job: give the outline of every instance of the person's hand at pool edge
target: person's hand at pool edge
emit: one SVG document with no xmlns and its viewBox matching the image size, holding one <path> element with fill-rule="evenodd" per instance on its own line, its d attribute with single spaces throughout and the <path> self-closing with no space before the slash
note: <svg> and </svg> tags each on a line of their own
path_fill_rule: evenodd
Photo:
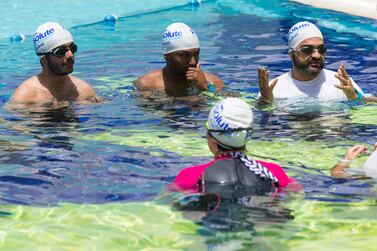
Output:
<svg viewBox="0 0 377 251">
<path fill-rule="evenodd" d="M 350 163 L 360 155 L 367 152 L 368 150 L 367 146 L 361 145 L 355 145 L 347 150 L 345 155 L 343 159 L 342 159 L 332 168 L 331 172 L 331 176 L 334 177 L 339 178 L 347 176 L 345 172 L 346 168 L 348 168 Z M 376 142 L 375 147 L 377 147 L 377 143 Z"/>
<path fill-rule="evenodd" d="M 258 68 L 258 74 L 259 86 L 260 92 L 259 103 L 264 104 L 270 104 L 272 103 L 274 98 L 273 94 L 273 90 L 276 85 L 279 79 L 275 79 L 270 82 L 269 79 L 269 70 L 261 66 L 259 67 Z"/>
</svg>

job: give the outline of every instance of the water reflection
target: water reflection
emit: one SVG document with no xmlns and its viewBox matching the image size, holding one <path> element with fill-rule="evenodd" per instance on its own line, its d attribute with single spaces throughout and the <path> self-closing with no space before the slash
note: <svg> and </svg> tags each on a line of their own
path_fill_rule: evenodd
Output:
<svg viewBox="0 0 377 251">
<path fill-rule="evenodd" d="M 274 137 L 284 137 L 298 140 L 303 139 L 311 141 L 319 140 L 342 140 L 349 139 L 363 141 L 362 137 L 376 137 L 376 125 L 357 125 L 353 124 L 348 111 L 355 105 L 351 103 L 343 103 L 327 101 L 323 101 L 313 98 L 307 98 L 305 99 L 283 100 L 279 100 L 273 110 L 268 111 L 264 110 L 256 112 L 255 121 L 256 124 L 254 132 L 259 131 L 252 136 L 258 139 L 262 138 L 267 139 Z M 360 134 L 360 129 L 365 133 Z"/>
<path fill-rule="evenodd" d="M 198 233 L 206 237 L 206 243 L 210 250 L 222 250 L 223 246 L 228 246 L 229 250 L 239 250 L 247 243 L 253 243 L 254 247 L 258 246 L 264 250 L 270 250 L 262 243 L 254 243 L 254 239 L 258 239 L 258 229 L 270 226 L 280 227 L 278 225 L 286 224 L 294 219 L 294 214 L 292 210 L 283 206 L 283 197 L 278 196 L 274 197 L 268 196 L 248 196 L 232 200 L 221 198 L 214 194 L 194 194 L 190 195 L 179 195 L 173 204 L 173 208 L 181 211 L 185 217 L 195 222 L 203 228 Z M 211 211 L 208 210 L 210 205 Z"/>
<path fill-rule="evenodd" d="M 67 150 L 72 150 L 73 145 L 70 141 L 70 134 L 75 132 L 79 128 L 78 124 L 79 120 L 74 109 L 75 105 L 72 103 L 65 103 L 67 102 L 57 105 L 49 104 L 45 104 L 42 106 L 31 106 L 27 107 L 7 106 L 13 113 L 16 118 L 17 123 L 11 126 L 12 129 L 18 130 L 31 135 L 40 140 L 39 145 L 44 148 L 64 148 Z"/>
<path fill-rule="evenodd" d="M 135 92 L 136 105 L 145 112 L 150 113 L 159 114 L 161 117 L 161 125 L 165 126 L 172 129 L 193 129 L 197 130 L 203 127 L 204 123 L 208 117 L 208 113 L 213 104 L 218 100 L 227 97 L 239 97 L 240 93 L 227 90 L 215 93 L 200 92 L 202 93 L 183 96 L 178 96 L 180 97 L 166 95 L 164 92 L 159 92 L 155 91 L 151 92 Z"/>
</svg>

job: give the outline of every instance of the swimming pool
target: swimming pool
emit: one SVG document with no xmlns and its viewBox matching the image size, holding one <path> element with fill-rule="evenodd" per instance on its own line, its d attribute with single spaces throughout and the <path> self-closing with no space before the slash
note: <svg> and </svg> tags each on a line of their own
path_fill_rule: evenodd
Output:
<svg viewBox="0 0 377 251">
<path fill-rule="evenodd" d="M 152 69 L 163 66 L 160 41 L 162 30 L 172 22 L 180 21 L 191 25 L 198 34 L 201 42 L 201 65 L 206 69 L 219 75 L 225 80 L 228 90 L 239 92 L 252 104 L 257 92 L 257 67 L 261 64 L 268 66 L 274 76 L 286 71 L 291 67 L 286 52 L 286 33 L 289 27 L 306 16 L 311 20 L 317 20 L 325 36 L 329 49 L 326 68 L 335 69 L 343 61 L 356 82 L 365 89 L 376 94 L 375 82 L 377 71 L 376 25 L 375 21 L 307 7 L 285 1 L 206 1 L 197 9 L 187 6 L 128 17 L 113 25 L 102 23 L 87 26 L 73 25 L 72 33 L 79 46 L 76 62 L 75 74 L 91 83 L 106 102 L 87 106 L 75 104 L 59 109 L 9 112 L 2 107 L 1 114 L 0 224 L 0 248 L 6 250 L 134 250 L 159 248 L 163 249 L 234 250 L 322 250 L 373 249 L 376 243 L 376 195 L 373 181 L 368 179 L 335 180 L 329 177 L 329 169 L 343 155 L 345 148 L 359 142 L 373 144 L 376 140 L 377 114 L 375 105 L 341 104 L 318 104 L 314 101 L 304 105 L 299 101 L 279 105 L 274 111 L 255 111 L 255 129 L 252 142 L 248 146 L 250 155 L 280 163 L 304 185 L 305 195 L 292 196 L 284 195 L 272 207 L 253 210 L 237 206 L 224 209 L 216 215 L 204 217 L 200 213 L 175 211 L 171 206 L 172 198 L 160 195 L 181 168 L 211 159 L 206 146 L 203 125 L 209 109 L 217 99 L 204 93 L 198 101 L 171 100 L 165 97 L 157 97 L 153 100 L 143 100 L 133 91 L 132 82 L 136 77 Z M 0 97 L 3 106 L 18 84 L 31 75 L 39 72 L 40 66 L 29 39 L 19 44 L 10 43 L 5 37 L 1 42 Z"/>
</svg>

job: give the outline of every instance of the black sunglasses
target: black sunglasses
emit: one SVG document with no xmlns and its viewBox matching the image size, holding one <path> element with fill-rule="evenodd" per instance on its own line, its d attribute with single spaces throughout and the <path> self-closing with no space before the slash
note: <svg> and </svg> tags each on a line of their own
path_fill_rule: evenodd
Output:
<svg viewBox="0 0 377 251">
<path fill-rule="evenodd" d="M 296 49 L 290 48 L 291 51 L 297 51 L 303 54 L 308 55 L 312 55 L 314 51 L 316 51 L 321 54 L 323 55 L 327 53 L 327 47 L 324 45 L 322 45 L 318 47 L 310 46 L 311 45 L 306 45 L 298 49 Z"/>
<path fill-rule="evenodd" d="M 73 53 L 76 53 L 78 48 L 76 44 L 74 43 L 73 43 L 69 45 L 69 47 L 64 46 L 55 48 L 51 53 L 52 54 L 56 56 L 56 57 L 60 57 L 60 58 L 64 57 L 67 52 L 70 51 Z"/>
<path fill-rule="evenodd" d="M 39 55 L 43 55 L 52 54 L 57 57 L 62 58 L 63 58 L 68 51 L 71 51 L 73 54 L 76 53 L 78 48 L 76 44 L 74 43 L 73 43 L 68 46 L 69 47 L 65 46 L 61 46 L 54 49 L 50 52 L 37 54 Z"/>
</svg>

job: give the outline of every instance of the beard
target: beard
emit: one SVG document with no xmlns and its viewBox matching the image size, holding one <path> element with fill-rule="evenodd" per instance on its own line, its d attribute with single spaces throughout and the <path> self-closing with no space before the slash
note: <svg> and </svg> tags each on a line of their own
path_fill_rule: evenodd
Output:
<svg viewBox="0 0 377 251">
<path fill-rule="evenodd" d="M 66 60 L 68 61 L 63 64 L 60 64 L 53 62 L 50 58 L 48 54 L 46 58 L 47 60 L 47 64 L 50 70 L 54 73 L 60 76 L 64 76 L 69 74 L 73 72 L 73 66 L 74 60 L 72 59 Z"/>
<path fill-rule="evenodd" d="M 292 56 L 292 61 L 294 66 L 302 73 L 306 75 L 312 76 L 314 77 L 318 75 L 322 70 L 324 66 L 324 59 L 315 60 L 311 59 L 308 61 L 303 62 L 298 60 L 295 55 L 294 53 Z"/>
</svg>

